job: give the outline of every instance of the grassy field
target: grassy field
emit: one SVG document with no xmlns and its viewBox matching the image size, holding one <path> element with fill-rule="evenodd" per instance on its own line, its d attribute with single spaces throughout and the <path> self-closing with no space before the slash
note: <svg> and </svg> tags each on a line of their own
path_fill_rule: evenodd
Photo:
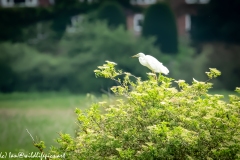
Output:
<svg viewBox="0 0 240 160">
<path fill-rule="evenodd" d="M 88 97 L 88 99 L 86 95 L 77 95 L 66 93 L 15 93 L 11 94 L 0 94 L 0 152 L 18 152 L 19 150 L 30 151 L 38 152 L 37 148 L 34 147 L 31 138 L 27 132 L 26 129 L 33 135 L 35 139 L 39 139 L 45 142 L 47 147 L 46 152 L 50 147 L 52 145 L 56 146 L 58 144 L 54 141 L 58 136 L 58 132 L 68 133 L 74 135 L 75 130 L 76 126 L 76 116 L 74 112 L 76 107 L 77 108 L 85 109 L 89 107 L 91 103 L 99 101 L 99 99 Z M 225 100 L 227 100 L 227 94 L 237 94 L 233 92 L 221 91 L 212 91 L 213 94 L 222 94 L 225 96 Z"/>
<path fill-rule="evenodd" d="M 75 95 L 67 93 L 33 93 L 29 94 L 19 93 L 14 93 L 12 94 L 0 94 L 0 152 L 6 151 L 9 152 L 16 152 L 20 150 L 31 151 L 39 151 L 33 145 L 32 140 L 26 130 L 27 128 L 35 139 L 43 140 L 48 148 L 52 145 L 56 145 L 55 139 L 58 137 L 58 132 L 68 133 L 74 135 L 75 124 L 76 124 L 75 108 L 87 108 L 93 100 L 86 97 L 86 95 Z"/>
</svg>

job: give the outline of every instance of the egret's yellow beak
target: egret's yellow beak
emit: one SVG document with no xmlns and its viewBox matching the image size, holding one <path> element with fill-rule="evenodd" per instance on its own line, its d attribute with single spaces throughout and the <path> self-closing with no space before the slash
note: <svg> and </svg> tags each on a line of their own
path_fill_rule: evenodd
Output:
<svg viewBox="0 0 240 160">
<path fill-rule="evenodd" d="M 131 57 L 135 58 L 133 57 L 138 57 L 138 54 L 137 54 Z"/>
</svg>

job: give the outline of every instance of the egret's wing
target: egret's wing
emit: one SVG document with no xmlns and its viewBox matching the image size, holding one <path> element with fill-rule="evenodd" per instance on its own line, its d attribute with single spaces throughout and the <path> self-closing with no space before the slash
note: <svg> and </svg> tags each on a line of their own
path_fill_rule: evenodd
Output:
<svg viewBox="0 0 240 160">
<path fill-rule="evenodd" d="M 144 56 L 146 57 L 146 60 L 148 64 L 148 68 L 155 72 L 160 72 L 160 67 L 163 66 L 161 62 L 158 61 L 155 57 L 148 55 Z"/>
</svg>

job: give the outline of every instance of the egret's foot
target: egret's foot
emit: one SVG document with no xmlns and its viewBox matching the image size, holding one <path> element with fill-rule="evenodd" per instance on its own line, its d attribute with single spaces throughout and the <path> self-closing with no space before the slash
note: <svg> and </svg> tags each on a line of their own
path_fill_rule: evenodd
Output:
<svg viewBox="0 0 240 160">
<path fill-rule="evenodd" d="M 158 78 L 157 73 L 153 72 L 155 76 L 156 81 L 158 81 Z"/>
</svg>

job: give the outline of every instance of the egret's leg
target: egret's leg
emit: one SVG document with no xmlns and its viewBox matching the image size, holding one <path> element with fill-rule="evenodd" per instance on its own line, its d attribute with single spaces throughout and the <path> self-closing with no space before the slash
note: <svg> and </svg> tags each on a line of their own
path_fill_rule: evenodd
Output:
<svg viewBox="0 0 240 160">
<path fill-rule="evenodd" d="M 158 81 L 157 77 L 158 79 L 157 74 L 158 73 L 153 72 L 155 74 L 155 78 L 157 82 Z"/>
<path fill-rule="evenodd" d="M 152 72 L 155 76 L 156 82 L 157 80 L 157 73 L 152 70 L 151 69 Z"/>
</svg>

